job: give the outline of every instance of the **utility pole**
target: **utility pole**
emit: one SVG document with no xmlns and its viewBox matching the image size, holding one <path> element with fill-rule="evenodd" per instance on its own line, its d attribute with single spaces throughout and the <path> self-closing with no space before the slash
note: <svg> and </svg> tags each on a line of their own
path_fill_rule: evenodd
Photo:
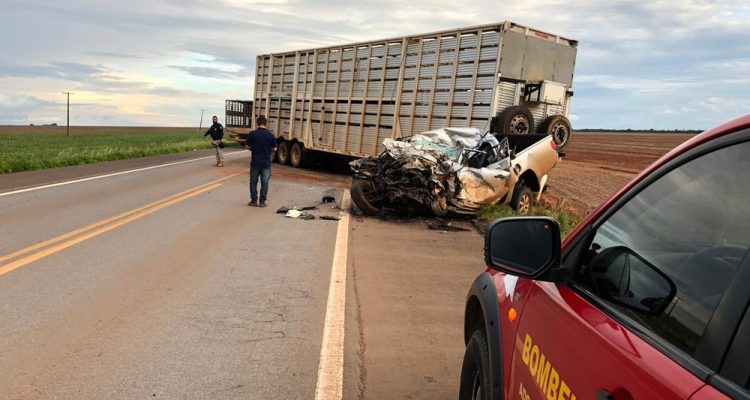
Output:
<svg viewBox="0 0 750 400">
<path fill-rule="evenodd" d="M 202 120 L 204 115 L 205 109 L 201 109 L 201 115 L 199 127 L 198 133 L 200 133 L 202 130 Z"/>
<path fill-rule="evenodd" d="M 75 93 L 67 92 L 64 91 L 61 93 L 67 95 L 67 115 L 66 132 L 66 136 L 70 137 L 69 136 L 69 134 L 70 122 L 69 124 L 70 118 L 70 112 L 69 114 L 70 106 L 70 95 Z"/>
</svg>

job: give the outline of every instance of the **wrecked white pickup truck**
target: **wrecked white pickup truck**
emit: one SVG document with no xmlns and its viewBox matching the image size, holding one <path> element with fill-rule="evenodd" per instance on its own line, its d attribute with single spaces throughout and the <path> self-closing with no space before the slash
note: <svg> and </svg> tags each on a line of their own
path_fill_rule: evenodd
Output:
<svg viewBox="0 0 750 400">
<path fill-rule="evenodd" d="M 426 132 L 398 140 L 386 139 L 382 142 L 386 150 L 377 157 L 370 157 L 352 161 L 350 165 L 355 177 L 351 192 L 352 199 L 358 208 L 367 215 L 377 215 L 385 206 L 410 212 L 429 207 L 436 216 L 445 216 L 448 212 L 475 214 L 483 204 L 508 204 L 521 214 L 527 214 L 544 189 L 547 179 L 547 174 L 558 162 L 560 155 L 553 139 L 548 135 L 495 135 L 472 128 L 445 128 Z"/>
</svg>

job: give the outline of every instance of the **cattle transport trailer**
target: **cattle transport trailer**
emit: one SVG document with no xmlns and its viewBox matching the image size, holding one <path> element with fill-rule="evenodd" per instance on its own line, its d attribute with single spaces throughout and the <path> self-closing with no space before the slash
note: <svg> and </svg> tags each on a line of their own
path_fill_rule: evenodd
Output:
<svg viewBox="0 0 750 400">
<path fill-rule="evenodd" d="M 548 133 L 553 135 L 561 148 L 568 142 L 571 130 L 568 114 L 577 46 L 576 41 L 509 22 L 337 46 L 257 56 L 253 113 L 253 126 L 258 115 L 268 116 L 270 128 L 279 139 L 278 162 L 301 166 L 313 150 L 359 157 L 379 155 L 383 139 L 404 137 L 427 130 L 446 127 L 474 127 L 504 134 Z"/>
<path fill-rule="evenodd" d="M 230 139 L 234 140 L 244 141 L 248 131 L 241 128 L 249 128 L 253 125 L 251 124 L 252 116 L 252 101 L 242 100 L 225 100 L 225 127 L 228 129 L 242 129 L 242 132 L 230 132 Z"/>
</svg>

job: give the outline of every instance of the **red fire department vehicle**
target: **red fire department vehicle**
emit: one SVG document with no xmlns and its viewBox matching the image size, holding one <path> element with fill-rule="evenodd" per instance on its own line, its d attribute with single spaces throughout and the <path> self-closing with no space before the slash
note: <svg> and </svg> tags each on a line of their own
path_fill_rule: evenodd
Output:
<svg viewBox="0 0 750 400">
<path fill-rule="evenodd" d="M 578 399 L 750 399 L 750 255 L 750 114 L 694 137 L 654 163 L 578 225 L 561 243 L 558 222 L 545 217 L 522 217 L 497 220 L 486 232 L 485 257 L 489 268 L 476 279 L 468 294 L 465 317 L 465 350 L 459 399 L 573 400 Z"/>
</svg>

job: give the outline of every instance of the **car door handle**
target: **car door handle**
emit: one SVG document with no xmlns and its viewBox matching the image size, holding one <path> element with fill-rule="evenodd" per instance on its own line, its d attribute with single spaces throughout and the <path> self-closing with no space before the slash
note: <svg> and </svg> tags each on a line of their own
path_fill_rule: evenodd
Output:
<svg viewBox="0 0 750 400">
<path fill-rule="evenodd" d="M 602 388 L 597 391 L 596 396 L 596 400 L 614 400 L 614 396 L 608 391 Z"/>
</svg>

